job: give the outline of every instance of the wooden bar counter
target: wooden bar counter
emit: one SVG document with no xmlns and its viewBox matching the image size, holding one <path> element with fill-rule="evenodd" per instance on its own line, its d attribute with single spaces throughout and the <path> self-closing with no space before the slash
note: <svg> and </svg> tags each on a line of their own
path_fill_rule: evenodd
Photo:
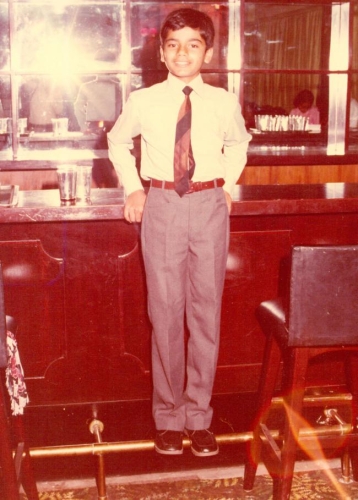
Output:
<svg viewBox="0 0 358 500">
<path fill-rule="evenodd" d="M 19 192 L 16 206 L 0 208 L 0 258 L 3 268 L 7 314 L 15 316 L 19 322 L 18 340 L 32 407 L 139 400 L 151 398 L 150 353 L 150 326 L 146 310 L 146 291 L 139 237 L 140 226 L 123 220 L 123 193 L 121 189 L 92 189 L 92 205 L 61 206 L 57 190 L 29 191 Z M 231 217 L 231 240 L 223 302 L 221 346 L 214 393 L 218 394 L 256 391 L 265 341 L 254 316 L 255 309 L 261 301 L 276 296 L 280 287 L 278 278 L 280 267 L 292 244 L 358 244 L 358 184 L 334 184 L 237 186 Z M 319 373 L 318 385 L 337 384 L 330 377 L 339 373 L 331 362 L 322 364 L 319 370 L 312 370 L 312 378 Z"/>
</svg>

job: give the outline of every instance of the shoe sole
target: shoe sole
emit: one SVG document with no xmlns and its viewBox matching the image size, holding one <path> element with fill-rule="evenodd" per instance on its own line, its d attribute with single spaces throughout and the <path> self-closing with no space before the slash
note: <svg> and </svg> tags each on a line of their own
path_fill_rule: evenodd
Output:
<svg viewBox="0 0 358 500">
<path fill-rule="evenodd" d="M 164 450 L 160 448 L 159 448 L 155 445 L 154 444 L 154 448 L 157 453 L 165 455 L 182 455 L 183 453 L 183 449 L 179 450 L 172 451 L 168 450 Z"/>
<path fill-rule="evenodd" d="M 209 452 L 198 452 L 195 448 L 191 447 L 191 450 L 194 455 L 198 457 L 205 457 L 214 456 L 218 454 L 219 452 L 219 447 L 217 450 Z"/>
</svg>

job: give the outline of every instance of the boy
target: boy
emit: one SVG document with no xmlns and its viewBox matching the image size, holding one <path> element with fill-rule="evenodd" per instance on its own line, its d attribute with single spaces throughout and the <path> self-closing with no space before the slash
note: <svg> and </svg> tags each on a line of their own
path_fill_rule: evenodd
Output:
<svg viewBox="0 0 358 500">
<path fill-rule="evenodd" d="M 204 84 L 200 74 L 202 64 L 210 62 L 213 52 L 214 26 L 209 16 L 196 10 L 181 7 L 168 15 L 161 29 L 161 58 L 169 71 L 167 81 L 132 93 L 120 117 L 108 136 L 109 154 L 127 195 L 124 211 L 125 219 L 130 222 L 142 222 L 141 237 L 148 292 L 148 310 L 153 329 L 152 338 L 153 414 L 156 427 L 155 450 L 160 454 L 175 455 L 183 453 L 182 438 L 184 432 L 190 437 L 192 453 L 198 456 L 209 456 L 218 454 L 218 446 L 214 434 L 209 430 L 212 418 L 211 397 L 218 355 L 221 305 L 229 242 L 229 218 L 232 190 L 245 165 L 247 146 L 251 137 L 246 131 L 236 96 L 221 89 Z M 178 114 L 190 117 L 190 105 L 184 112 L 182 105 L 190 99 L 192 108 L 191 142 L 184 147 L 179 155 L 184 156 L 188 166 L 183 178 L 178 181 L 173 164 L 177 169 L 176 130 Z M 144 193 L 130 150 L 133 146 L 132 138 L 140 134 L 142 143 L 141 164 L 141 176 L 151 182 L 148 196 Z M 186 353 L 184 345 L 184 315 L 190 334 Z M 191 134 L 187 131 L 183 134 L 188 138 Z"/>
</svg>

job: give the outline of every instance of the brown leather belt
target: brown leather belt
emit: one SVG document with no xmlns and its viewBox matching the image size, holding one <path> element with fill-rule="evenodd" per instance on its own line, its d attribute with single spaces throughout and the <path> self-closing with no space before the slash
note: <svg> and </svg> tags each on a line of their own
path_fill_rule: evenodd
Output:
<svg viewBox="0 0 358 500">
<path fill-rule="evenodd" d="M 191 193 L 223 186 L 224 184 L 224 179 L 220 178 L 209 181 L 201 182 L 194 182 L 190 181 L 189 186 L 189 190 L 184 194 L 189 194 Z M 163 189 L 174 190 L 174 182 L 168 181 L 162 181 L 155 179 L 151 179 L 151 187 L 159 188 Z"/>
</svg>

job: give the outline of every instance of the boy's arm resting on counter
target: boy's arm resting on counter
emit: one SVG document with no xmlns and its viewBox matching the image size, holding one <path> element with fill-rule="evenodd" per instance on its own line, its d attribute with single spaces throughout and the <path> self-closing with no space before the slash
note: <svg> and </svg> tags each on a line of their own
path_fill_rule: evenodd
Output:
<svg viewBox="0 0 358 500">
<path fill-rule="evenodd" d="M 140 222 L 141 220 L 146 197 L 140 178 L 135 162 L 135 158 L 130 151 L 133 149 L 133 138 L 140 134 L 140 125 L 137 113 L 130 97 L 129 98 L 122 113 L 107 136 L 109 149 L 109 158 L 112 162 L 117 173 L 121 184 L 124 188 L 126 196 L 126 200 L 124 210 L 124 216 L 127 221 L 132 222 Z"/>
</svg>

